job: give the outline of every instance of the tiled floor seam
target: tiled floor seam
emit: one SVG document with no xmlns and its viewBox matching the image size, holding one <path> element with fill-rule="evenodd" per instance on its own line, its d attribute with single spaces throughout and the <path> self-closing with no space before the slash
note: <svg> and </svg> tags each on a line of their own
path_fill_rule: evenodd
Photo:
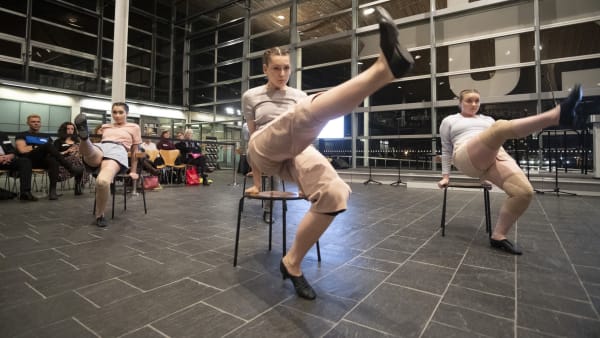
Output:
<svg viewBox="0 0 600 338">
<path fill-rule="evenodd" d="M 361 299 L 350 309 L 346 313 L 334 326 L 338 326 L 341 321 L 345 320 L 346 316 L 356 309 L 357 307 L 382 285 L 397 271 L 408 261 L 423 247 L 433 239 L 440 231 L 440 229 L 438 229 L 422 244 L 412 253 L 410 255 L 404 262 L 400 263 L 398 267 L 393 270 L 377 285 L 370 291 Z M 423 218 L 439 208 L 430 208 L 429 212 L 423 214 L 405 226 L 391 234 L 386 237 L 369 248 L 364 251 L 367 251 L 376 247 L 384 241 L 400 231 L 408 227 L 412 224 Z M 388 219 L 403 211 L 399 211 L 382 220 Z M 423 201 L 413 204 L 413 206 L 425 202 Z M 431 318 L 435 312 L 435 309 L 437 309 L 437 304 L 436 307 L 432 313 Z M 461 210 L 465 208 L 468 204 L 467 202 Z M 425 324 L 424 329 L 426 328 L 429 320 Z M 333 273 L 336 269 L 329 273 Z M 464 255 L 462 259 L 464 260 Z M 347 264 L 343 264 L 343 266 Z M 429 199 L 425 200 L 428 201 Z"/>
<path fill-rule="evenodd" d="M 90 299 L 85 296 L 78 291 L 77 290 L 73 290 L 73 292 L 86 301 L 95 307 L 95 308 L 100 309 L 101 307 L 101 306 L 97 304 Z"/>
<path fill-rule="evenodd" d="M 544 216 L 548 222 L 549 225 L 558 241 L 563 253 L 567 259 L 572 270 L 575 274 L 580 285 L 586 295 L 588 301 L 591 305 L 592 310 L 596 315 L 596 320 L 600 320 L 600 315 L 598 311 L 595 306 L 593 306 L 593 302 L 591 297 L 580 276 L 572 261 L 570 256 L 565 248 L 563 243 L 555 228 L 554 224 L 550 221 L 547 213 L 540 201 L 538 199 L 538 204 L 539 204 Z"/>
<path fill-rule="evenodd" d="M 94 331 L 79 320 L 74 316 L 70 317 L 81 326 L 89 332 L 93 334 L 95 336 L 99 338 L 101 338 L 101 336 Z"/>
<path fill-rule="evenodd" d="M 457 330 L 467 333 L 475 334 L 479 336 L 494 338 L 496 337 L 486 335 L 478 332 L 476 333 L 472 331 L 468 330 L 467 330 L 464 328 L 454 326 L 450 324 L 441 322 L 434 320 L 432 320 L 431 323 L 435 323 L 439 325 L 443 326 Z"/>
<path fill-rule="evenodd" d="M 466 307 L 460 305 L 448 303 L 441 301 L 440 304 L 442 304 L 457 308 L 459 308 L 467 310 L 496 318 L 513 322 L 517 322 L 515 320 L 510 318 L 504 317 L 486 312 L 477 310 L 477 309 Z"/>
</svg>

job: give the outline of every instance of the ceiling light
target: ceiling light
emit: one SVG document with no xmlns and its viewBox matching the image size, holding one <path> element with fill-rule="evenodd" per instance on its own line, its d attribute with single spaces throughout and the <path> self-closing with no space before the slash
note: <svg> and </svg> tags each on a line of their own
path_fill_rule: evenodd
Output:
<svg viewBox="0 0 600 338">
<path fill-rule="evenodd" d="M 421 55 L 415 55 L 414 58 L 415 59 L 417 60 L 421 58 Z"/>
<path fill-rule="evenodd" d="M 511 52 L 512 51 L 508 50 L 505 52 L 505 56 L 506 54 L 507 56 L 511 54 Z"/>
<path fill-rule="evenodd" d="M 277 19 L 282 20 L 286 19 L 284 18 L 286 17 L 282 15 L 278 15 L 277 18 Z"/>
<path fill-rule="evenodd" d="M 371 7 L 372 8 L 367 8 L 363 10 L 363 15 L 367 16 L 373 14 L 375 11 L 375 9 Z"/>
<path fill-rule="evenodd" d="M 234 109 L 231 107 L 226 107 L 225 110 L 226 114 L 231 115 L 235 114 L 234 113 Z"/>
</svg>

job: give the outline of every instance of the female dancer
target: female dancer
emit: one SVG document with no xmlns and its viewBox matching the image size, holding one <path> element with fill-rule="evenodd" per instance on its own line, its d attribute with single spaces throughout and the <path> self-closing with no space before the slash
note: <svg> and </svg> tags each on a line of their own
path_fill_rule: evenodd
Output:
<svg viewBox="0 0 600 338">
<path fill-rule="evenodd" d="M 134 180 L 138 180 L 136 154 L 139 146 L 142 142 L 140 127 L 136 124 L 127 122 L 127 115 L 129 111 L 128 105 L 123 102 L 117 102 L 112 104 L 112 115 L 113 123 L 102 125 L 101 131 L 102 137 L 101 143 L 92 143 L 89 139 L 89 135 L 86 117 L 83 113 L 76 116 L 74 121 L 81 139 L 80 149 L 85 163 L 91 167 L 98 167 L 99 171 L 96 180 L 96 207 L 95 211 L 96 223 L 97 227 L 106 227 L 108 223 L 104 215 L 110 194 L 110 185 L 116 175 L 123 170 L 129 168 L 129 176 Z M 128 151 L 132 160 L 129 167 Z"/>
<path fill-rule="evenodd" d="M 440 127 L 440 133 L 442 144 L 442 178 L 437 184 L 441 188 L 448 186 L 451 161 L 461 171 L 468 176 L 491 182 L 505 191 L 508 197 L 501 208 L 497 222 L 490 239 L 491 246 L 517 255 L 523 254 L 520 249 L 505 237 L 514 223 L 526 210 L 532 198 L 533 188 L 515 160 L 506 153 L 502 146 L 506 140 L 523 137 L 547 127 L 559 125 L 570 127 L 578 120 L 575 109 L 581 98 L 582 93 L 580 85 L 575 85 L 569 96 L 559 105 L 541 114 L 513 120 L 501 120 L 495 121 L 490 117 L 478 113 L 480 106 L 480 95 L 476 89 L 462 90 L 459 95 L 459 105 L 461 112 L 444 118 Z"/>
</svg>

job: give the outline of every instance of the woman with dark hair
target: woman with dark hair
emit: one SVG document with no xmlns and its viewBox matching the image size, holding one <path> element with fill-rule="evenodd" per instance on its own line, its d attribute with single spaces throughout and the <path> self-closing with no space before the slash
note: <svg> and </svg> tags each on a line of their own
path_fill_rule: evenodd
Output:
<svg viewBox="0 0 600 338">
<path fill-rule="evenodd" d="M 82 195 L 82 185 L 86 183 L 89 173 L 85 172 L 85 167 L 83 163 L 81 155 L 79 151 L 79 146 L 80 140 L 75 131 L 75 125 L 70 122 L 63 122 L 58 129 L 58 137 L 54 142 L 54 146 L 69 163 L 74 167 L 79 168 L 84 168 L 83 172 L 75 176 L 75 195 Z M 68 180 L 72 175 L 65 167 L 61 166 L 59 168 L 58 181 L 61 182 Z"/>
<path fill-rule="evenodd" d="M 171 135 L 169 130 L 164 130 L 161 134 L 161 136 L 157 144 L 157 148 L 160 150 L 171 150 L 176 149 L 175 145 L 174 144 L 170 139 Z"/>
<path fill-rule="evenodd" d="M 129 111 L 128 105 L 123 102 L 117 102 L 112 104 L 112 123 L 102 125 L 101 131 L 102 137 L 101 143 L 92 143 L 89 139 L 89 134 L 86 117 L 83 113 L 76 116 L 74 121 L 81 140 L 80 149 L 85 163 L 91 167 L 99 168 L 96 180 L 96 197 L 95 222 L 98 227 L 106 227 L 108 223 L 104 215 L 110 194 L 109 190 L 111 182 L 118 173 L 129 168 L 129 175 L 133 181 L 138 179 L 136 155 L 139 146 L 142 142 L 140 128 L 137 124 L 127 122 L 127 115 Z M 132 160 L 129 167 L 128 151 Z"/>
</svg>

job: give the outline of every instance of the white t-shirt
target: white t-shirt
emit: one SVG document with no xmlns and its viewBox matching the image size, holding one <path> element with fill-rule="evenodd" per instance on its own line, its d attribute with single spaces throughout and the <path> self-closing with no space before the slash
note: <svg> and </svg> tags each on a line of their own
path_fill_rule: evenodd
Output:
<svg viewBox="0 0 600 338">
<path fill-rule="evenodd" d="M 454 149 L 468 140 L 491 126 L 495 122 L 493 118 L 480 114 L 478 114 L 473 117 L 464 117 L 460 112 L 443 118 L 440 128 L 440 133 L 442 148 L 442 174 L 449 174 L 450 172 L 453 153 Z"/>
<path fill-rule="evenodd" d="M 275 89 L 268 89 L 266 84 L 247 90 L 242 97 L 242 108 L 245 119 L 249 121 L 255 121 L 257 131 L 280 115 L 294 109 L 294 105 L 301 99 L 307 96 L 307 94 L 297 89 L 291 87 L 287 87 L 283 90 Z"/>
</svg>

